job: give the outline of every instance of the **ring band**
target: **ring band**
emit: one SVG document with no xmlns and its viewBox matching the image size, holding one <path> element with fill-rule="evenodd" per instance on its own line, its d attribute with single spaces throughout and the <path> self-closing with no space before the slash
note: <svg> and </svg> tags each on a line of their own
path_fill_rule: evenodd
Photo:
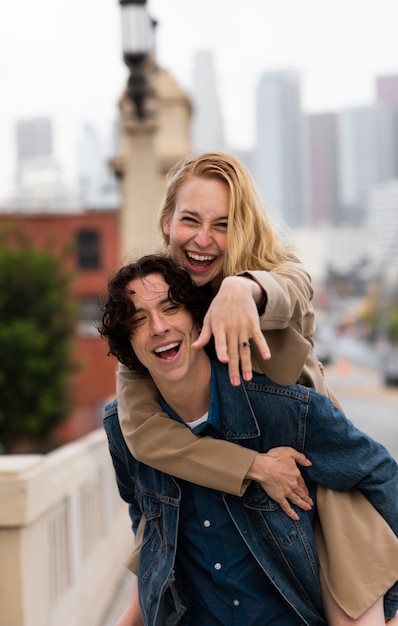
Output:
<svg viewBox="0 0 398 626">
<path fill-rule="evenodd" d="M 249 347 L 249 343 L 248 341 L 244 341 L 239 345 L 244 348 Z"/>
</svg>

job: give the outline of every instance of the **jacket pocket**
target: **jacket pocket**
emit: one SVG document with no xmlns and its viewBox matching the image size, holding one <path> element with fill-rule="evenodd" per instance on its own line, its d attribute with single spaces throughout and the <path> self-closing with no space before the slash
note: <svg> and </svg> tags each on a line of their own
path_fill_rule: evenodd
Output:
<svg viewBox="0 0 398 626">
<path fill-rule="evenodd" d="M 243 500 L 244 506 L 251 509 L 263 511 L 275 511 L 280 510 L 280 506 L 271 498 L 268 495 L 260 485 L 253 480 L 243 496 Z"/>
<path fill-rule="evenodd" d="M 256 526 L 258 532 L 272 544 L 275 543 L 281 546 L 293 546 L 298 538 L 298 527 L 284 512 L 279 505 L 271 498 L 266 493 L 259 484 L 255 483 L 249 487 L 244 496 L 244 505 L 250 511 L 250 515 Z"/>
<path fill-rule="evenodd" d="M 187 609 L 183 604 L 175 586 L 174 578 L 172 578 L 163 595 L 159 609 L 158 615 L 156 621 L 156 626 L 176 626 L 180 621 Z"/>
</svg>

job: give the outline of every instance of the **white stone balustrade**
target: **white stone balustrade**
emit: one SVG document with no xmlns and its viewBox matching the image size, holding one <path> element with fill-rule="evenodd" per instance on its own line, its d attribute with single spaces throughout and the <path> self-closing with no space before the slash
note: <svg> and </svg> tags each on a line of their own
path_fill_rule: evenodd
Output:
<svg viewBox="0 0 398 626">
<path fill-rule="evenodd" d="M 123 570 L 122 562 L 132 546 L 132 537 L 126 504 L 122 502 L 118 494 L 105 434 L 101 429 L 83 438 L 45 455 L 0 456 L 0 626 L 98 626 L 112 597 Z"/>
</svg>

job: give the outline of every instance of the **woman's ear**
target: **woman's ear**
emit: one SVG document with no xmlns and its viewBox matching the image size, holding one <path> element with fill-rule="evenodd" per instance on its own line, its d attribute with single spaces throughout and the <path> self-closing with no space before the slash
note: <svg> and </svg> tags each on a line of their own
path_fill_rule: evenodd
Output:
<svg viewBox="0 0 398 626">
<path fill-rule="evenodd" d="M 168 216 L 169 217 L 164 217 L 162 220 L 162 231 L 165 236 L 169 236 L 170 234 L 170 217 Z"/>
</svg>

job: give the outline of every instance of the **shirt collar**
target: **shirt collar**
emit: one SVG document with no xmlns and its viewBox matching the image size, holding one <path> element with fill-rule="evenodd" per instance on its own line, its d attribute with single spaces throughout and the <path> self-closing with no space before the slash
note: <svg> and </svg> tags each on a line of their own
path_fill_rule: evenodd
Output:
<svg viewBox="0 0 398 626">
<path fill-rule="evenodd" d="M 220 432 L 221 430 L 221 424 L 219 400 L 215 374 L 213 364 L 211 361 L 211 380 L 210 403 L 207 421 L 200 424 L 191 431 L 196 435 L 201 434 L 210 426 Z M 159 392 L 160 403 L 163 410 L 173 419 L 183 423 L 186 425 L 184 421 L 166 402 Z"/>
</svg>

